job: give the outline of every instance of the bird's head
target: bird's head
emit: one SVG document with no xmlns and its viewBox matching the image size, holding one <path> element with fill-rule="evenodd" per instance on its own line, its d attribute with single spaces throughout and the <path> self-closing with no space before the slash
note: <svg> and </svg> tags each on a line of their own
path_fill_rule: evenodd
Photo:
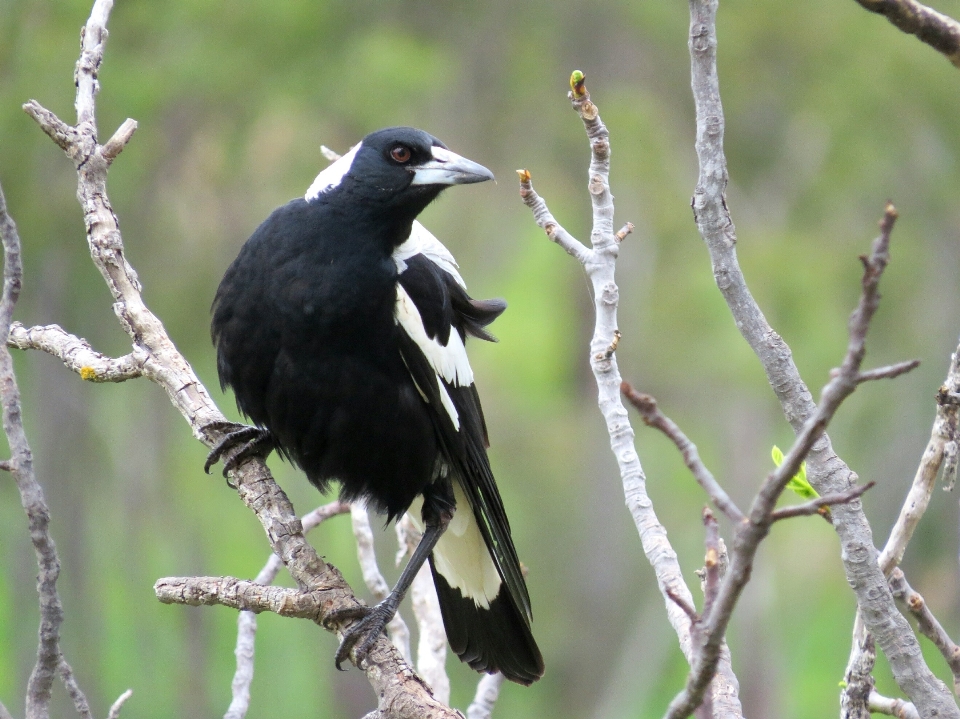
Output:
<svg viewBox="0 0 960 719">
<path fill-rule="evenodd" d="M 394 127 L 377 131 L 368 135 L 348 152 L 320 173 L 305 195 L 305 199 L 312 202 L 323 195 L 343 192 L 365 202 L 402 207 L 412 212 L 411 220 L 448 186 L 481 182 L 494 178 L 493 174 L 486 168 L 449 150 L 440 140 L 421 130 L 407 127 Z"/>
</svg>

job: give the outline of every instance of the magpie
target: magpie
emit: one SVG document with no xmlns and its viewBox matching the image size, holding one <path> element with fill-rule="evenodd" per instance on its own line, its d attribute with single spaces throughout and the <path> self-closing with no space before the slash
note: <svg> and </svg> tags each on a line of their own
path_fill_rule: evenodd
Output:
<svg viewBox="0 0 960 719">
<path fill-rule="evenodd" d="M 321 492 L 337 480 L 343 500 L 362 500 L 392 521 L 408 511 L 423 536 L 391 594 L 378 605 L 335 613 L 334 624 L 353 619 L 335 656 L 338 669 L 354 647 L 358 665 L 395 612 L 419 568 L 429 559 L 449 643 L 460 659 L 475 669 L 528 685 L 543 675 L 543 659 L 531 631 L 531 605 L 504 508 L 487 456 L 488 433 L 464 343 L 468 336 L 494 341 L 486 327 L 506 309 L 505 301 L 471 299 L 451 253 L 415 219 L 447 186 L 493 180 L 490 170 L 451 151 L 440 140 L 416 128 L 394 127 L 372 133 L 318 175 L 304 195 L 275 210 L 254 232 L 226 272 L 214 299 L 211 329 L 221 388 L 232 387 L 240 411 L 254 426 L 232 425 L 207 459 L 206 470 L 226 454 L 224 473 L 255 453 L 264 456 L 273 450 L 300 468 Z"/>
</svg>

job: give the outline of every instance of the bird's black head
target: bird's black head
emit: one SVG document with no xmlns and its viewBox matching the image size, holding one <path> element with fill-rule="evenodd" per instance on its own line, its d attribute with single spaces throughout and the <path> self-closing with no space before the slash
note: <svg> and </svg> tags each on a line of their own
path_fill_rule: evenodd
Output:
<svg viewBox="0 0 960 719">
<path fill-rule="evenodd" d="M 320 173 L 305 195 L 309 202 L 326 195 L 341 195 L 409 215 L 410 222 L 449 185 L 476 183 L 494 178 L 487 168 L 452 152 L 438 139 L 423 131 L 407 127 L 395 127 L 377 131 L 368 135 L 346 154 Z"/>
</svg>

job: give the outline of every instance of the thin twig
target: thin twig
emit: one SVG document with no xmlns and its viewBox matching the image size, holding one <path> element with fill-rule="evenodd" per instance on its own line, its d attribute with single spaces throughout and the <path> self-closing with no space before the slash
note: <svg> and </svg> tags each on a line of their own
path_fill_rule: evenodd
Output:
<svg viewBox="0 0 960 719">
<path fill-rule="evenodd" d="M 714 673 L 724 635 L 737 601 L 750 576 L 755 555 L 773 522 L 776 503 L 789 481 L 798 471 L 801 464 L 815 443 L 822 435 L 839 406 L 858 387 L 861 365 L 865 352 L 865 341 L 870 322 L 879 304 L 879 281 L 888 262 L 890 236 L 897 213 L 888 204 L 881 227 L 881 234 L 874 242 L 870 256 L 861 258 L 864 265 L 860 300 L 850 319 L 848 348 L 841 367 L 832 373 L 832 378 L 823 390 L 820 403 L 807 421 L 780 465 L 763 482 L 749 513 L 749 521 L 736 527 L 737 540 L 730 567 L 714 606 L 704 622 L 704 642 L 688 677 L 685 688 L 672 701 L 665 716 L 669 719 L 682 719 L 690 715 L 700 704 Z"/>
<path fill-rule="evenodd" d="M 640 413 L 645 424 L 659 430 L 673 442 L 682 455 L 686 465 L 700 485 L 717 507 L 721 511 L 735 524 L 742 522 L 746 517 L 727 494 L 701 460 L 695 445 L 670 418 L 666 417 L 658 407 L 655 399 L 650 395 L 638 392 L 627 382 L 622 382 L 620 391 Z"/>
<path fill-rule="evenodd" d="M 492 674 L 484 675 L 479 682 L 474 698 L 466 712 L 467 719 L 491 719 L 492 714 L 504 679 L 503 675 L 499 672 Z"/>
<path fill-rule="evenodd" d="M 949 460 L 949 455 L 945 456 L 948 444 L 955 440 L 960 422 L 960 406 L 947 404 L 938 401 L 932 429 L 908 494 L 901 508 L 900 513 L 878 558 L 880 568 L 886 576 L 900 563 L 915 529 L 926 510 L 933 492 L 938 474 L 945 460 Z M 947 393 L 960 391 L 960 343 L 950 358 L 946 378 L 938 394 L 938 399 Z"/>
<path fill-rule="evenodd" d="M 944 628 L 936 618 L 921 595 L 909 585 L 902 570 L 898 567 L 892 571 L 889 582 L 895 598 L 904 604 L 917 621 L 920 632 L 932 641 L 946 661 L 953 675 L 955 692 L 960 691 L 960 647 L 950 637 Z"/>
<path fill-rule="evenodd" d="M 869 694 L 868 706 L 870 712 L 892 716 L 898 719 L 922 719 L 915 706 L 911 703 L 899 698 L 891 698 L 883 696 L 874 691 Z"/>
<path fill-rule="evenodd" d="M 823 508 L 847 503 L 856 499 L 877 484 L 872 481 L 862 485 L 857 485 L 844 492 L 830 494 L 815 498 L 805 503 L 775 510 L 771 516 L 773 521 L 802 516 L 807 516 L 821 514 Z"/>
<path fill-rule="evenodd" d="M 77 337 L 67 332 L 57 325 L 37 326 L 26 328 L 18 322 L 14 322 L 10 329 L 7 341 L 8 346 L 23 350 L 39 350 L 59 358 L 67 368 L 77 373 L 84 381 L 101 382 L 120 382 L 143 376 L 143 367 L 147 357 L 144 352 L 135 350 L 129 354 L 119 358 L 111 358 L 95 351 L 85 339 Z"/>
<path fill-rule="evenodd" d="M 233 577 L 166 577 L 157 581 L 154 586 L 155 595 L 161 603 L 194 606 L 211 606 L 218 605 L 255 613 L 270 612 L 283 616 L 307 619 L 321 625 L 326 611 L 321 593 L 304 591 L 294 588 L 262 585 L 250 580 L 245 580 Z"/>
<path fill-rule="evenodd" d="M 845 670 L 840 699 L 841 717 L 845 719 L 870 719 L 869 699 L 874 689 L 875 682 L 873 672 L 876 660 L 875 642 L 872 635 L 855 627 L 853 637 L 853 646 Z"/>
<path fill-rule="evenodd" d="M 124 692 L 123 692 L 111 706 L 108 713 L 107 719 L 119 719 L 120 712 L 123 706 L 126 702 L 133 694 L 133 689 L 128 689 Z"/>
<path fill-rule="evenodd" d="M 905 33 L 914 35 L 922 41 L 941 53 L 955 66 L 960 67 L 960 24 L 952 18 L 913 0 L 856 0 L 861 6 L 870 11 L 885 16 L 892 24 Z"/>
</svg>

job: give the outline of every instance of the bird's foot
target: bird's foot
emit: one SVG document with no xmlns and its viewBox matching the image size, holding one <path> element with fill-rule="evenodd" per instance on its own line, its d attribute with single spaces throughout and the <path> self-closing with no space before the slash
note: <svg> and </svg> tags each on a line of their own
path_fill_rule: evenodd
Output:
<svg viewBox="0 0 960 719">
<path fill-rule="evenodd" d="M 230 453 L 223 461 L 223 476 L 227 477 L 228 472 L 250 457 L 255 456 L 266 457 L 276 447 L 274 439 L 269 431 L 258 427 L 229 422 L 215 422 L 204 426 L 205 431 L 211 430 L 224 433 L 222 437 L 213 447 L 209 453 L 204 465 L 204 471 L 209 475 L 211 467 L 223 458 L 225 454 Z"/>
<path fill-rule="evenodd" d="M 343 662 L 347 661 L 352 649 L 358 667 L 362 664 L 376 640 L 396 614 L 397 609 L 390 597 L 373 607 L 359 606 L 341 609 L 330 613 L 324 620 L 324 625 L 330 628 L 350 620 L 360 620 L 343 630 L 343 638 L 335 656 L 335 665 L 338 670 L 345 671 L 341 666 Z"/>
</svg>

